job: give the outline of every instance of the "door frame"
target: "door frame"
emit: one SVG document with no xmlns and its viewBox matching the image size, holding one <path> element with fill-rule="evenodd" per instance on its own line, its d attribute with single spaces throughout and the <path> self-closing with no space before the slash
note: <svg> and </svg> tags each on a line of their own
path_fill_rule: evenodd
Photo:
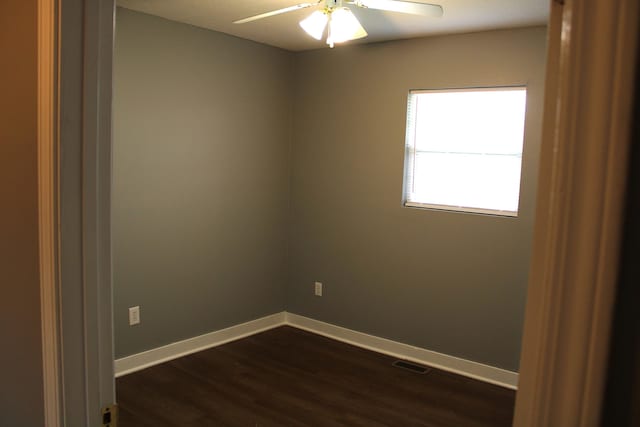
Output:
<svg viewBox="0 0 640 427">
<path fill-rule="evenodd" d="M 553 0 L 549 26 L 546 95 L 534 246 L 526 310 L 520 377 L 514 423 L 516 427 L 598 426 L 605 377 L 621 232 L 635 62 L 638 8 L 637 0 Z M 100 425 L 100 409 L 114 402 L 110 219 L 112 62 L 115 9 L 114 0 L 38 0 L 39 10 L 39 100 L 38 113 L 40 265 L 45 426 Z"/>
<path fill-rule="evenodd" d="M 637 0 L 553 0 L 549 25 L 547 73 L 539 181 L 532 260 L 530 272 L 514 425 L 518 427 L 573 426 L 599 426 L 605 383 L 623 223 L 628 160 L 630 150 L 638 29 L 639 6 Z"/>
<path fill-rule="evenodd" d="M 115 13 L 115 0 L 38 0 L 38 155 L 40 279 L 45 426 L 102 426 L 101 410 L 115 402 L 113 356 L 110 218 L 111 206 L 111 123 L 112 65 Z"/>
<path fill-rule="evenodd" d="M 38 101 L 37 113 L 38 191 L 40 301 L 43 361 L 43 388 L 45 425 L 53 427 L 61 426 L 62 379 L 60 367 L 59 314 L 57 247 L 57 156 L 57 126 L 56 109 L 57 87 L 56 22 L 57 14 L 55 0 L 38 0 L 38 87 L 37 91 Z"/>
</svg>

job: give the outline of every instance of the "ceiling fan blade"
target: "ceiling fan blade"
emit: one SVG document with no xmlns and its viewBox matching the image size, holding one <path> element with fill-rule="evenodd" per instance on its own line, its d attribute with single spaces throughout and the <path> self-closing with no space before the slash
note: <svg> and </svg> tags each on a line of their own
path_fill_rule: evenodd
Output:
<svg viewBox="0 0 640 427">
<path fill-rule="evenodd" d="M 397 12 L 418 15 L 434 17 L 439 17 L 443 16 L 443 9 L 440 5 L 421 3 L 399 0 L 355 0 L 353 1 L 349 1 L 350 4 L 366 8 Z"/>
<path fill-rule="evenodd" d="M 319 4 L 319 1 L 314 3 L 303 3 L 296 5 L 272 11 L 260 14 L 242 19 L 234 21 L 233 24 L 241 24 L 273 16 L 311 7 Z"/>
</svg>

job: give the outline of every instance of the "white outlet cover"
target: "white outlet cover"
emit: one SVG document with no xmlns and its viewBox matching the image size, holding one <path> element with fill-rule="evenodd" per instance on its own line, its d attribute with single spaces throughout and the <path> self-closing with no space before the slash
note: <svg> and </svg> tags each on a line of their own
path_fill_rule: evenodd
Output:
<svg viewBox="0 0 640 427">
<path fill-rule="evenodd" d="M 130 307 L 129 310 L 129 325 L 131 326 L 136 325 L 140 323 L 140 309 L 139 305 L 134 307 Z"/>
<path fill-rule="evenodd" d="M 320 282 L 315 282 L 315 295 L 318 296 L 322 296 L 323 288 L 323 284 Z"/>
</svg>

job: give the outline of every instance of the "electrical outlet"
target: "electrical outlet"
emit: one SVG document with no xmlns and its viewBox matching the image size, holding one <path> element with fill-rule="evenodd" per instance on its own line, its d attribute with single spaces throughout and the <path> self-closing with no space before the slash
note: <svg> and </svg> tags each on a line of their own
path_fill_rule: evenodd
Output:
<svg viewBox="0 0 640 427">
<path fill-rule="evenodd" d="M 322 296 L 323 290 L 323 284 L 320 282 L 315 282 L 315 295 L 318 296 Z"/>
<path fill-rule="evenodd" d="M 131 326 L 136 325 L 140 323 L 140 309 L 139 305 L 134 307 L 130 307 L 129 310 L 129 325 Z"/>
</svg>

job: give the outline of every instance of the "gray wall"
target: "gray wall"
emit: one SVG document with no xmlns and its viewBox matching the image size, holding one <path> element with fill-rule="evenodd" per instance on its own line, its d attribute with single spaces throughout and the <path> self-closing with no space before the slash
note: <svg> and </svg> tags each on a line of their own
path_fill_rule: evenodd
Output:
<svg viewBox="0 0 640 427">
<path fill-rule="evenodd" d="M 43 425 L 42 363 L 38 261 L 37 156 L 37 2 L 33 0 L 3 0 L 0 4 L 0 51 L 6 61 L 0 68 L 0 198 L 0 266 L 2 295 L 0 299 L 0 340 L 2 347 L 0 354 L 0 426 L 35 427 Z"/>
<path fill-rule="evenodd" d="M 289 177 L 288 158 L 291 127 L 291 87 L 292 55 L 288 52 L 221 34 L 121 9 L 117 13 L 114 90 L 114 182 L 113 193 L 114 311 L 116 357 L 121 357 L 284 310 L 284 295 Z M 141 305 L 141 325 L 128 327 L 128 306 Z"/>
<path fill-rule="evenodd" d="M 115 61 L 114 256 L 116 357 L 120 357 L 284 310 L 406 343 L 517 371 L 529 264 L 541 122 L 546 29 L 536 28 L 449 36 L 336 48 L 294 54 L 224 35 L 122 9 L 118 11 Z M 410 89 L 501 85 L 528 84 L 527 122 L 520 213 L 516 219 L 405 208 L 401 206 L 407 93 Z M 128 327 L 127 308 L 136 305 L 142 308 L 142 325 Z M 313 297 L 313 281 L 326 285 L 323 298 Z"/>
<path fill-rule="evenodd" d="M 541 123 L 546 32 L 545 28 L 535 28 L 438 37 L 358 46 L 346 46 L 303 53 L 296 56 L 295 112 L 292 163 L 291 227 L 287 311 L 424 348 L 512 370 L 518 368 L 532 232 Z M 527 116 L 520 212 L 518 219 L 405 208 L 401 206 L 407 94 L 410 89 L 508 85 L 528 84 Z M 313 296 L 313 281 L 324 282 L 324 297 Z"/>
</svg>

